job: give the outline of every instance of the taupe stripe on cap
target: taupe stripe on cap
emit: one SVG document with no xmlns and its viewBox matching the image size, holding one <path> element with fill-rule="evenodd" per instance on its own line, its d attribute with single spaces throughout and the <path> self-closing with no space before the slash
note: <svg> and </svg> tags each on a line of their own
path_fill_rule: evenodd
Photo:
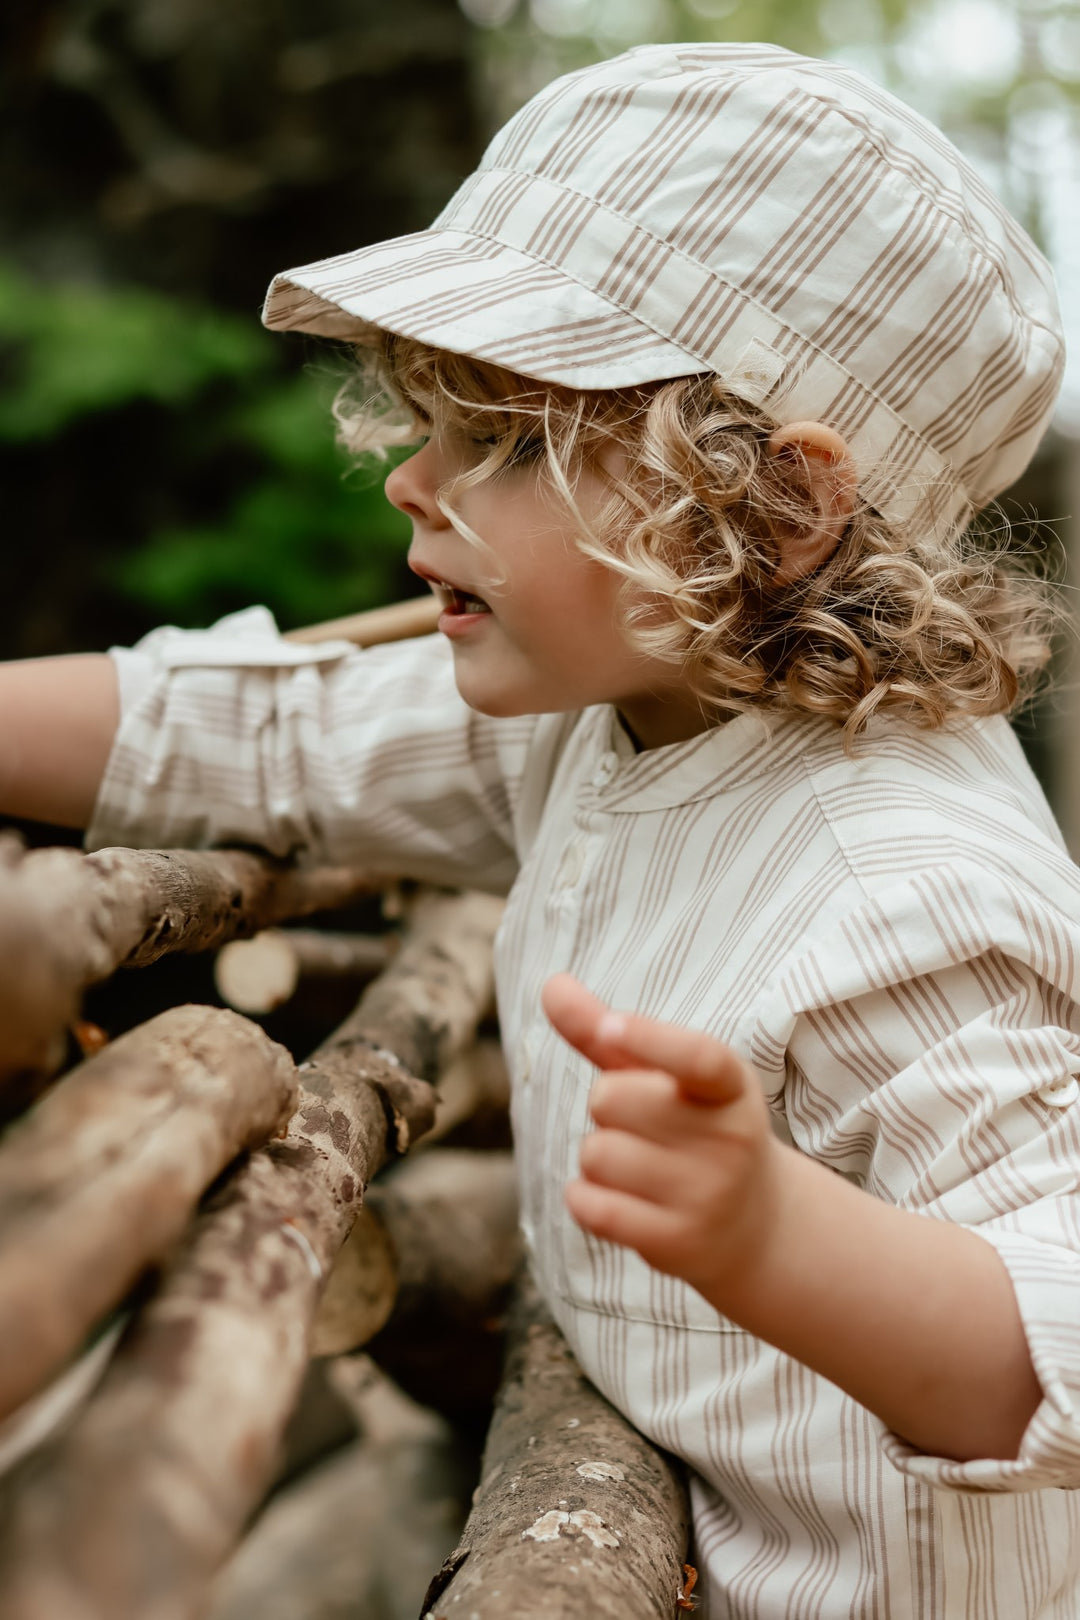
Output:
<svg viewBox="0 0 1080 1620">
<path fill-rule="evenodd" d="M 269 288 L 266 324 L 348 338 L 360 321 L 493 361 L 545 381 L 586 389 L 631 385 L 708 370 L 780 421 L 822 417 L 848 437 L 868 499 L 900 526 L 949 527 L 1009 485 L 1026 466 L 1046 425 L 1063 368 L 1063 345 L 1052 275 L 1042 256 L 947 139 L 903 104 L 850 69 L 761 45 L 646 46 L 555 81 L 510 121 L 430 230 L 285 272 Z M 619 333 L 612 343 L 582 343 L 585 332 Z"/>
</svg>

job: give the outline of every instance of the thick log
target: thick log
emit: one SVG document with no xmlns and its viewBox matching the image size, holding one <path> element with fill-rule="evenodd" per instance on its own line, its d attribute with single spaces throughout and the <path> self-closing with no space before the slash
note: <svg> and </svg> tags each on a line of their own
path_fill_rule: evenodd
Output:
<svg viewBox="0 0 1080 1620">
<path fill-rule="evenodd" d="M 301 1070 L 302 1097 L 286 1138 L 255 1152 L 204 1207 L 160 1285 L 122 1341 L 92 1401 L 67 1433 L 6 1476 L 0 1508 L 0 1614 L 14 1620 L 191 1620 L 200 1613 L 208 1582 L 234 1544 L 264 1488 L 307 1364 L 309 1336 L 322 1282 L 356 1214 L 364 1186 L 381 1163 L 431 1124 L 432 1089 L 405 1069 L 405 1060 L 426 1076 L 468 1040 L 491 994 L 490 943 L 498 909 L 481 897 L 441 897 L 417 911 L 413 934 L 381 980 L 367 990 L 356 1012 Z M 429 959 L 438 966 L 425 998 L 423 964 Z M 406 1008 L 395 1003 L 394 983 L 399 974 Z"/>
<path fill-rule="evenodd" d="M 52 1073 L 63 1059 L 65 1030 L 76 1016 L 82 991 L 123 966 L 145 966 L 171 951 L 202 951 L 292 917 L 344 904 L 377 885 L 369 874 L 338 868 L 301 869 L 244 851 L 141 851 L 111 848 L 86 856 L 68 848 L 48 848 L 25 854 L 14 837 L 0 839 L 0 1081 L 13 1076 Z"/>
<path fill-rule="evenodd" d="M 370 1385 L 357 1404 L 364 1438 L 349 1445 L 273 1498 L 218 1579 L 207 1620 L 415 1620 L 431 1570 L 438 1567 L 460 1533 L 474 1476 L 446 1422 L 407 1401 L 384 1379 Z"/>
<path fill-rule="evenodd" d="M 178 1239 L 204 1189 L 242 1150 L 256 1146 L 285 1125 L 297 1101 L 298 1082 L 292 1058 L 257 1026 L 227 1010 L 189 1006 L 169 1010 L 125 1035 L 71 1072 L 7 1133 L 0 1148 L 0 1230 L 5 1233 L 0 1272 L 0 1418 L 7 1415 L 62 1368 L 98 1320 L 122 1299 L 150 1264 L 161 1259 Z"/>
<path fill-rule="evenodd" d="M 234 940 L 223 947 L 215 960 L 214 975 L 217 992 L 228 1005 L 245 1014 L 264 1016 L 289 1001 L 304 978 L 348 978 L 362 984 L 386 968 L 395 944 L 394 935 L 375 935 L 292 928 L 264 930 L 248 940 Z"/>
<path fill-rule="evenodd" d="M 395 603 L 287 632 L 285 639 L 300 643 L 321 643 L 333 640 L 345 640 L 362 647 L 406 639 L 434 632 L 441 609 L 436 597 L 429 595 Z"/>
<path fill-rule="evenodd" d="M 509 1329 L 507 1367 L 484 1454 L 482 1476 L 461 1541 L 433 1581 L 422 1605 L 425 1620 L 662 1620 L 674 1615 L 687 1545 L 689 1507 L 679 1465 L 639 1434 L 587 1381 L 531 1284 L 525 1284 Z"/>
<path fill-rule="evenodd" d="M 339 1252 L 320 1304 L 311 1346 L 315 1355 L 336 1355 L 366 1344 L 386 1323 L 395 1307 L 401 1319 L 394 1337 L 409 1339 L 419 1326 L 441 1362 L 447 1338 L 456 1326 L 487 1324 L 501 1316 L 520 1257 L 515 1174 L 510 1154 L 439 1148 L 410 1158 L 384 1180 L 373 1184 L 355 1225 Z"/>
</svg>

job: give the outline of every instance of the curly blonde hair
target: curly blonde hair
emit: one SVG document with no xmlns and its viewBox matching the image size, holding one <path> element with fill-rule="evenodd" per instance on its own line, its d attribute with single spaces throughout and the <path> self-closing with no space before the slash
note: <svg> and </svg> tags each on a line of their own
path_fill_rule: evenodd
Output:
<svg viewBox="0 0 1080 1620">
<path fill-rule="evenodd" d="M 704 713 L 717 719 L 738 710 L 800 711 L 840 722 L 848 747 L 877 713 L 893 713 L 924 729 L 938 729 L 960 718 L 1010 712 L 1024 702 L 1048 659 L 1057 614 L 1050 585 L 1017 546 L 1007 524 L 960 528 L 945 541 L 899 533 L 868 505 L 858 502 L 829 560 L 793 583 L 776 582 L 781 541 L 816 524 L 817 516 L 801 457 L 769 452 L 775 421 L 735 395 L 713 374 L 686 375 L 637 388 L 580 392 L 537 382 L 492 365 L 373 328 L 357 345 L 357 364 L 334 403 L 339 435 L 348 450 L 385 457 L 388 447 L 413 443 L 434 426 L 464 431 L 480 448 L 476 462 L 440 494 L 441 507 L 469 539 L 483 545 L 454 512 L 454 494 L 528 458 L 576 526 L 580 550 L 623 577 L 619 601 L 627 638 L 641 651 L 679 664 Z M 584 467 L 602 469 L 608 492 L 600 510 L 586 517 L 574 497 Z"/>
</svg>

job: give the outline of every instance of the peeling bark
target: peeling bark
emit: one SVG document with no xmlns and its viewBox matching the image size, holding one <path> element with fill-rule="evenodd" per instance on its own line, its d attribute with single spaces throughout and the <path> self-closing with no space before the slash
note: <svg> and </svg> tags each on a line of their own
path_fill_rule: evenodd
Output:
<svg viewBox="0 0 1080 1620">
<path fill-rule="evenodd" d="M 161 1259 L 180 1236 L 205 1188 L 243 1149 L 255 1147 L 285 1124 L 296 1102 L 298 1084 L 291 1056 L 255 1025 L 226 1010 L 191 1006 L 172 1009 L 132 1031 L 71 1072 L 25 1117 L 10 1129 L 0 1147 L 0 1230 L 5 1236 L 0 1268 L 0 1417 L 4 1417 L 60 1370 L 96 1322 L 121 1299 L 150 1264 Z"/>
<path fill-rule="evenodd" d="M 675 1614 L 688 1536 L 688 1505 L 680 1467 L 639 1433 L 588 1383 L 531 1284 L 525 1284 L 510 1327 L 506 1371 L 485 1450 L 482 1477 L 461 1542 L 430 1585 L 423 1607 L 423 1620 L 597 1620 L 669 1620 Z"/>
<path fill-rule="evenodd" d="M 194 1223 L 155 1295 L 135 1318 L 92 1400 L 68 1432 L 7 1476 L 0 1489 L 0 1613 L 11 1620 L 195 1620 L 204 1601 L 207 1583 L 235 1543 L 263 1489 L 305 1370 L 309 1336 L 322 1282 L 357 1212 L 364 1186 L 385 1158 L 428 1128 L 432 1115 L 432 1090 L 403 1067 L 407 1060 L 428 1073 L 472 1037 L 477 1017 L 489 1001 L 492 908 L 441 896 L 418 912 L 415 931 L 381 980 L 366 992 L 355 1013 L 300 1070 L 303 1089 L 287 1137 L 260 1150 L 222 1185 Z M 438 965 L 429 982 L 421 974 L 426 960 Z"/>
<path fill-rule="evenodd" d="M 285 919 L 344 904 L 376 886 L 370 874 L 335 868 L 300 869 L 248 852 L 232 850 L 210 852 L 109 849 L 87 856 L 66 848 L 48 848 L 25 854 L 15 838 L 0 838 L 0 1080 L 52 1074 L 63 1059 L 65 1030 L 76 1017 L 83 989 L 108 977 L 120 966 L 144 966 L 173 951 L 191 952 L 212 948 Z"/>
</svg>

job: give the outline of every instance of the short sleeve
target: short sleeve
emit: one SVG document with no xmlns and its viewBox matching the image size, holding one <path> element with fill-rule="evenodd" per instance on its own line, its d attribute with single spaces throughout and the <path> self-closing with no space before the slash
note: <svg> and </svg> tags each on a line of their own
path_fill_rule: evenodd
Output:
<svg viewBox="0 0 1080 1620">
<path fill-rule="evenodd" d="M 904 878 L 861 897 L 818 938 L 803 944 L 782 967 L 754 1037 L 759 1062 L 774 1069 L 773 1093 L 796 1146 L 896 1206 L 969 1226 L 996 1248 L 1010 1274 L 1043 1396 L 1015 1460 L 954 1461 L 920 1454 L 895 1435 L 884 1435 L 886 1452 L 900 1471 L 937 1486 L 957 1490 L 1015 1490 L 1080 1486 L 1080 925 L 1080 886 L 1070 861 L 1050 851 L 1045 871 L 1034 853 L 1025 876 L 960 860 Z"/>
<path fill-rule="evenodd" d="M 438 637 L 426 637 L 360 651 L 344 642 L 305 646 L 283 640 L 265 608 L 229 616 L 207 631 L 157 630 L 135 646 L 126 701 L 85 841 L 90 850 L 112 843 L 136 847 L 201 847 L 242 844 L 309 861 L 356 864 L 388 873 L 507 892 L 517 870 L 515 814 L 535 723 L 532 719 L 492 720 L 469 709 L 457 694 L 450 651 Z"/>
</svg>

